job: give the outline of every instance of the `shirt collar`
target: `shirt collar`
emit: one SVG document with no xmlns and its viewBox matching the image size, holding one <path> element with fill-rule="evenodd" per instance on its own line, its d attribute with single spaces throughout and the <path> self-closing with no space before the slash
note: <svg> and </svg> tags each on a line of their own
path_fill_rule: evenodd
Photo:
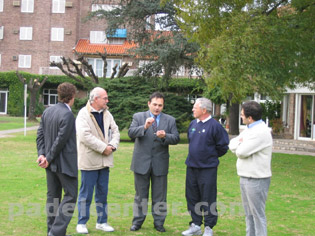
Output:
<svg viewBox="0 0 315 236">
<path fill-rule="evenodd" d="M 91 112 L 95 112 L 100 113 L 104 111 L 104 109 L 98 110 L 94 109 L 91 105 Z"/>
<path fill-rule="evenodd" d="M 259 120 L 254 122 L 248 125 L 248 128 L 251 128 L 263 122 L 263 120 L 261 119 Z"/>
<path fill-rule="evenodd" d="M 66 103 L 64 103 L 69 110 L 72 111 L 70 106 Z"/>
<path fill-rule="evenodd" d="M 201 120 L 197 119 L 197 123 L 201 122 L 200 121 L 204 123 L 211 119 L 212 117 L 210 114 L 209 117 L 205 118 L 207 119 Z"/>
<path fill-rule="evenodd" d="M 161 113 L 158 115 L 157 115 L 156 119 L 159 120 L 160 118 Z M 150 110 L 150 115 L 153 119 L 155 117 L 151 112 Z"/>
</svg>

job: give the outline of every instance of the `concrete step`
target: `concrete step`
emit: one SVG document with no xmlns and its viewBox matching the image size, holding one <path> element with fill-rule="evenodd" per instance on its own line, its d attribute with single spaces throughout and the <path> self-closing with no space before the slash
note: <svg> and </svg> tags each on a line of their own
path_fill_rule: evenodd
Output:
<svg viewBox="0 0 315 236">
<path fill-rule="evenodd" d="M 273 141 L 273 152 L 282 153 L 296 154 L 307 155 L 315 156 L 315 142 L 313 141 L 307 141 L 288 139 L 278 139 L 274 138 Z M 235 137 L 235 135 L 230 135 L 230 139 Z"/>
<path fill-rule="evenodd" d="M 273 149 L 276 150 L 286 150 L 291 151 L 310 152 L 314 152 L 315 154 L 315 142 L 311 141 L 292 140 L 290 139 L 274 139 L 273 142 Z"/>
</svg>

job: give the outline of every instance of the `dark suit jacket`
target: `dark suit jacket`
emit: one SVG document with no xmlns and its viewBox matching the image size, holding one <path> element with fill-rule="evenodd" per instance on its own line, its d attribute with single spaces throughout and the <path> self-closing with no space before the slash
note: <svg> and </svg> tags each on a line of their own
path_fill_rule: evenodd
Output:
<svg viewBox="0 0 315 236">
<path fill-rule="evenodd" d="M 128 134 L 130 138 L 135 139 L 135 143 L 134 148 L 133 157 L 131 165 L 131 170 L 139 174 L 146 174 L 149 170 L 151 166 L 152 168 L 153 174 L 157 176 L 167 175 L 168 171 L 169 163 L 169 144 L 177 144 L 180 140 L 176 125 L 175 118 L 167 114 L 161 113 L 158 130 L 165 130 L 167 136 L 163 139 L 161 139 L 156 136 L 153 131 L 152 126 L 145 130 L 144 126 L 146 119 L 150 117 L 150 112 L 148 111 L 146 112 L 140 112 L 133 115 L 133 120 L 129 129 Z"/>
<path fill-rule="evenodd" d="M 50 164 L 48 168 L 54 172 L 59 172 L 76 178 L 78 174 L 77 159 L 76 137 L 75 126 L 75 119 L 72 112 L 68 108 L 64 103 L 60 103 L 48 108 L 43 112 L 41 119 L 40 125 L 37 132 L 37 145 L 38 155 L 44 155 L 47 159 Z"/>
</svg>

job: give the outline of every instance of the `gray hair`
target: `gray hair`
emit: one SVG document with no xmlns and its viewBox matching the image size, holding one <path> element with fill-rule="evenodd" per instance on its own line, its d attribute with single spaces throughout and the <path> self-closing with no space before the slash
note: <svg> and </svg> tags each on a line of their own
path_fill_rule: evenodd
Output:
<svg viewBox="0 0 315 236">
<path fill-rule="evenodd" d="M 89 101 L 91 105 L 93 103 L 95 98 L 100 96 L 100 91 L 104 90 L 104 89 L 100 87 L 96 87 L 92 89 L 89 96 Z"/>
<path fill-rule="evenodd" d="M 197 98 L 195 103 L 197 104 L 198 103 L 200 108 L 205 109 L 206 109 L 206 110 L 208 113 L 212 113 L 212 104 L 211 100 L 210 100 L 206 98 L 202 97 L 203 98 Z"/>
</svg>

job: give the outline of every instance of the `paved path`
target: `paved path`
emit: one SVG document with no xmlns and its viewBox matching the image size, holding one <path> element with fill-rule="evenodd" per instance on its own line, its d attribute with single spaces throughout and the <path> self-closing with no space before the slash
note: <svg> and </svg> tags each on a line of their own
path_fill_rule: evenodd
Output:
<svg viewBox="0 0 315 236">
<path fill-rule="evenodd" d="M 9 137 L 13 136 L 9 134 L 18 133 L 24 132 L 24 128 L 18 128 L 20 129 L 16 129 L 6 130 L 0 131 L 0 138 Z M 38 128 L 38 126 L 34 126 L 32 127 L 28 127 L 27 126 L 26 131 L 37 130 Z"/>
<path fill-rule="evenodd" d="M 279 150 L 273 150 L 274 153 L 282 153 L 291 154 L 302 155 L 306 155 L 315 156 L 315 153 L 313 152 L 297 151 Z M 15 129 L 0 131 L 0 138 L 8 137 L 12 137 L 12 134 L 15 133 L 20 133 L 24 132 L 24 128 L 19 128 L 21 129 Z M 34 127 L 30 127 L 26 128 L 27 131 L 36 130 L 38 129 L 38 126 L 32 126 Z"/>
</svg>

